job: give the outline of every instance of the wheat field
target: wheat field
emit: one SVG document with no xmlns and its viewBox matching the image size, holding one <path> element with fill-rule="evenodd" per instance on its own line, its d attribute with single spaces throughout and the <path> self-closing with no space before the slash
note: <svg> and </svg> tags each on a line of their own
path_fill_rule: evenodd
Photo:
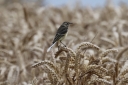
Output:
<svg viewBox="0 0 128 85">
<path fill-rule="evenodd" d="M 128 13 L 128 6 L 124 4 L 119 5 L 118 7 L 114 6 L 110 3 L 108 3 L 102 8 L 98 7 L 94 8 L 88 7 L 82 7 L 78 5 L 71 9 L 71 8 L 67 6 L 63 6 L 59 8 L 53 7 L 52 6 L 48 7 L 40 7 L 35 4 L 29 4 L 25 5 L 17 3 L 13 3 L 5 6 L 0 6 L 0 85 L 128 85 Z M 50 52 L 47 52 L 47 49 L 51 44 L 57 29 L 64 21 L 68 21 L 74 23 L 73 25 L 69 27 L 68 37 L 62 41 L 66 44 L 66 48 L 61 45 L 58 49 L 58 43 L 53 47 Z"/>
</svg>

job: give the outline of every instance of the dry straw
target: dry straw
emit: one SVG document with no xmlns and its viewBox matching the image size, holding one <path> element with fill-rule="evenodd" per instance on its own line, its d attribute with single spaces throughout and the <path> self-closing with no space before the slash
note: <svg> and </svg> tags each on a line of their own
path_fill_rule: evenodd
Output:
<svg viewBox="0 0 128 85">
<path fill-rule="evenodd" d="M 128 83 L 127 58 L 128 60 L 128 28 L 127 21 L 128 6 L 122 3 L 118 8 L 113 5 L 109 2 L 102 8 L 98 8 L 94 9 L 89 7 L 82 7 L 77 4 L 71 9 L 67 6 L 63 6 L 59 8 L 52 7 L 47 7 L 41 6 L 40 8 L 38 3 L 31 3 L 25 4 L 17 3 L 20 0 L 11 0 L 2 0 L 0 3 L 0 47 L 0 84 L 7 85 L 32 85 L 30 84 L 37 85 L 108 85 L 127 85 Z M 46 50 L 51 43 L 54 35 L 57 29 L 64 21 L 69 21 L 74 23 L 74 25 L 70 26 L 68 37 L 63 41 L 67 47 L 60 46 L 60 49 L 57 49 L 57 46 L 54 46 L 51 51 L 47 54 Z M 93 39 L 94 37 L 93 43 L 88 41 Z M 7 1 L 8 3 L 4 3 L 4 1 Z M 15 1 L 17 2 L 15 3 L 10 3 Z M 98 34 L 95 38 L 96 32 Z M 35 1 L 38 2 L 39 0 Z M 34 62 L 39 61 L 41 62 Z"/>
</svg>

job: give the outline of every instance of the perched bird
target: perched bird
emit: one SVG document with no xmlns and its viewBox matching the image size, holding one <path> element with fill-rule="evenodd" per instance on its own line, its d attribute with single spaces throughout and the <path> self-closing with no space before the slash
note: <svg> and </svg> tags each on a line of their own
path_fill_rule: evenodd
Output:
<svg viewBox="0 0 128 85">
<path fill-rule="evenodd" d="M 67 34 L 68 30 L 68 26 L 71 24 L 72 24 L 74 23 L 67 22 L 63 22 L 63 24 L 59 27 L 57 31 L 54 39 L 51 46 L 47 49 L 47 52 L 51 51 L 50 50 L 58 40 L 60 42 L 65 46 L 62 42 L 62 41 L 65 37 Z"/>
</svg>

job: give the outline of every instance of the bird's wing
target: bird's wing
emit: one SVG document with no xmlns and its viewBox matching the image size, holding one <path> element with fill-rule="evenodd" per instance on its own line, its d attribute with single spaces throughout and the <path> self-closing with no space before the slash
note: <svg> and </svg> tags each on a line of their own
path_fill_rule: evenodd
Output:
<svg viewBox="0 0 128 85">
<path fill-rule="evenodd" d="M 64 36 L 65 36 L 66 32 L 67 34 L 67 29 L 63 27 L 60 27 L 57 31 L 57 32 L 53 41 L 53 43 L 54 43 Z"/>
<path fill-rule="evenodd" d="M 69 27 L 61 26 L 60 26 L 56 33 L 57 35 L 57 33 L 61 34 L 65 34 L 67 32 L 67 28 Z"/>
<path fill-rule="evenodd" d="M 66 34 L 63 34 L 57 33 L 53 41 L 53 43 L 54 43 L 64 36 Z"/>
</svg>

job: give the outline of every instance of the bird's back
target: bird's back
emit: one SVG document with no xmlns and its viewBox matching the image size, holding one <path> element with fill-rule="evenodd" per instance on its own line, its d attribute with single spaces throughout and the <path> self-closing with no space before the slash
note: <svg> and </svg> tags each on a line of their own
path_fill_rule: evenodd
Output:
<svg viewBox="0 0 128 85">
<path fill-rule="evenodd" d="M 59 40 L 61 39 L 59 38 L 63 38 L 61 37 L 65 36 L 66 32 L 67 34 L 68 28 L 69 27 L 66 27 L 62 25 L 61 25 L 57 31 L 54 39 L 52 43 L 54 43 Z"/>
</svg>

